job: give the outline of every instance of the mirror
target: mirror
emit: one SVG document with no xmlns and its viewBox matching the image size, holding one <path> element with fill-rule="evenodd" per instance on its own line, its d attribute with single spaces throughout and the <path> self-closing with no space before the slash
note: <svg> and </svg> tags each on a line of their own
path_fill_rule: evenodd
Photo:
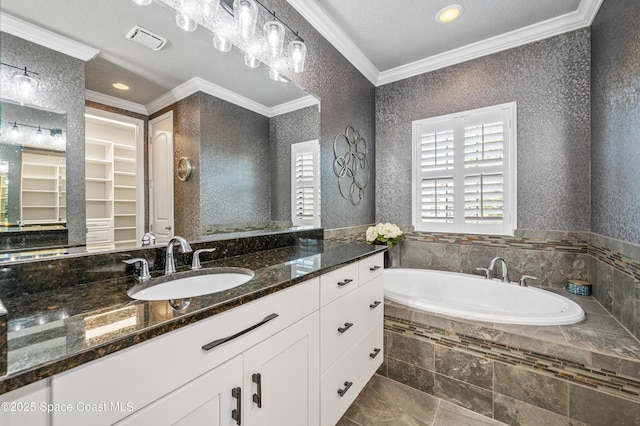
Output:
<svg viewBox="0 0 640 426">
<path fill-rule="evenodd" d="M 44 2 L 33 0 L 3 0 L 2 11 L 36 26 L 98 49 L 100 54 L 83 65 L 88 100 L 106 105 L 115 98 L 125 101 L 121 105 L 135 106 L 127 109 L 150 120 L 170 107 L 167 98 L 174 102 L 190 98 L 183 93 L 194 85 L 206 100 L 202 105 L 220 101 L 219 93 L 232 93 L 231 98 L 222 96 L 223 102 L 231 105 L 226 118 L 239 116 L 231 112 L 240 105 L 264 118 L 261 128 L 266 133 L 260 137 L 267 145 L 254 150 L 255 136 L 235 135 L 229 130 L 244 130 L 242 125 L 226 126 L 224 139 L 242 141 L 247 145 L 239 154 L 244 157 L 222 163 L 220 153 L 205 147 L 195 156 L 175 151 L 174 165 L 182 155 L 194 158 L 194 176 L 188 181 L 174 184 L 190 185 L 202 178 L 200 172 L 216 176 L 216 190 L 223 192 L 226 180 L 232 180 L 237 184 L 247 173 L 270 185 L 260 187 L 261 197 L 255 197 L 257 204 L 227 202 L 222 207 L 206 196 L 213 182 L 198 183 L 197 192 L 185 192 L 176 186 L 176 218 L 180 213 L 178 203 L 199 198 L 198 218 L 187 217 L 188 224 L 198 223 L 198 236 L 213 232 L 250 229 L 258 222 L 270 222 L 285 226 L 290 222 L 290 144 L 319 138 L 319 100 L 308 101 L 311 95 L 294 84 L 269 79 L 269 69 L 263 63 L 257 70 L 244 66 L 244 53 L 234 47 L 230 53 L 220 53 L 213 48 L 211 33 L 201 28 L 191 33 L 180 30 L 175 24 L 175 13 L 162 2 L 156 1 L 147 7 L 138 6 L 130 0 L 114 0 Z M 78 199 L 78 191 L 84 191 L 85 183 L 70 174 L 81 162 L 79 144 L 84 142 L 84 127 L 75 111 L 68 114 L 70 128 L 80 131 L 80 142 L 67 145 L 67 164 L 69 187 L 67 199 Z M 64 69 L 39 60 L 43 52 L 35 49 L 29 60 L 46 84 L 61 85 L 67 76 L 77 80 L 79 75 Z M 159 33 L 170 41 L 157 53 L 123 37 L 135 24 Z M 222 132 L 211 125 L 211 120 L 204 118 L 207 123 L 198 142 L 209 147 Z M 224 174 L 224 167 L 239 163 L 251 166 L 242 173 Z M 248 211 L 261 211 L 259 220 L 251 217 L 241 220 L 241 226 L 229 222 L 229 217 L 244 217 Z M 84 215 L 81 223 L 68 223 L 69 233 L 84 236 Z M 130 90 L 123 92 L 111 87 L 116 78 L 130 83 Z M 220 209 L 226 217 L 219 221 L 210 206 Z M 15 51 L 6 55 L 4 39 L 2 45 L 3 57 L 18 56 Z M 302 109 L 282 109 L 289 104 L 302 105 Z M 292 129 L 303 125 L 305 132 L 297 134 Z M 115 107 L 104 107 L 111 111 L 122 111 Z M 279 134 L 273 135 L 273 128 L 280 128 Z M 145 193 L 150 188 L 145 180 Z M 189 228 L 194 237 L 197 230 Z M 176 234 L 181 226 L 176 222 Z M 242 210 L 233 211 L 240 204 Z M 225 154 L 234 154 L 232 149 Z"/>
</svg>

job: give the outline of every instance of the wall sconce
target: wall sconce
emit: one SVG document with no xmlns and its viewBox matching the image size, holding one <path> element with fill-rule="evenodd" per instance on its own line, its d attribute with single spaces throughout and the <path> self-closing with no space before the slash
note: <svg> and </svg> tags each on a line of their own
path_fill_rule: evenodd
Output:
<svg viewBox="0 0 640 426">
<path fill-rule="evenodd" d="M 199 25 L 212 32 L 214 47 L 221 52 L 229 52 L 234 45 L 244 52 L 244 64 L 251 68 L 258 68 L 261 62 L 272 68 L 271 79 L 282 81 L 281 75 L 289 72 L 300 73 L 304 71 L 307 50 L 302 37 L 274 13 L 268 9 L 258 0 L 160 0 L 176 11 L 176 24 L 185 31 L 195 31 Z M 259 35 L 254 32 L 258 21 L 263 25 L 263 34 Z M 288 47 L 285 52 L 283 49 L 288 30 L 290 34 Z M 146 0 L 131 0 L 138 4 L 147 4 Z M 218 10 L 224 8 L 224 13 Z"/>
<path fill-rule="evenodd" d="M 29 71 L 26 66 L 24 67 L 19 67 L 2 62 L 1 65 L 21 71 L 13 76 L 14 91 L 17 99 L 23 101 L 28 101 L 32 100 L 38 88 L 38 80 L 32 77 L 31 75 L 40 75 L 33 71 Z"/>
</svg>

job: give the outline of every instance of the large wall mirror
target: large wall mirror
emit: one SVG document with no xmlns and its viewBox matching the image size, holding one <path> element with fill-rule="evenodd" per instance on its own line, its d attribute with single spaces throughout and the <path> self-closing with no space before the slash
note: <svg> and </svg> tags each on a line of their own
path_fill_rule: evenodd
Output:
<svg viewBox="0 0 640 426">
<path fill-rule="evenodd" d="M 2 0 L 2 61 L 36 73 L 41 86 L 25 107 L 14 94 L 2 88 L 3 139 L 10 119 L 5 120 L 5 106 L 42 111 L 51 111 L 67 121 L 66 125 L 38 124 L 17 118 L 12 121 L 50 129 L 69 129 L 66 148 L 33 147 L 29 149 L 58 159 L 61 186 L 67 178 L 68 221 L 57 221 L 68 229 L 70 245 L 84 245 L 89 222 L 96 217 L 96 200 L 121 200 L 125 193 L 137 197 L 142 210 L 112 204 L 112 218 L 117 210 L 123 212 L 109 226 L 122 229 L 138 226 L 137 233 L 126 232 L 128 244 L 107 244 L 99 248 L 110 250 L 141 245 L 140 235 L 153 226 L 153 209 L 148 198 L 153 198 L 153 161 L 144 140 L 137 153 L 123 143 L 115 142 L 105 159 L 119 159 L 121 166 L 111 164 L 111 178 L 116 184 L 108 191 L 100 181 L 97 158 L 106 143 L 98 136 L 87 151 L 85 129 L 96 127 L 84 117 L 88 110 L 95 121 L 95 109 L 105 111 L 106 121 L 113 120 L 113 114 L 121 116 L 125 124 L 134 119 L 143 122 L 136 135 L 154 137 L 147 125 L 168 112 L 172 113 L 173 150 L 166 163 L 174 183 L 174 232 L 192 239 L 204 239 L 217 232 L 291 225 L 291 144 L 320 138 L 319 99 L 284 78 L 269 78 L 269 67 L 263 64 L 256 68 L 245 67 L 245 53 L 235 47 L 226 53 L 214 49 L 212 32 L 200 27 L 196 31 L 186 32 L 175 25 L 175 11 L 164 2 L 156 0 L 149 6 L 140 6 L 130 0 L 67 0 L 55 2 L 32 0 Z M 83 62 L 62 53 L 48 56 L 50 45 L 45 48 L 33 41 L 20 40 L 15 32 L 7 31 L 8 17 L 43 31 L 39 36 L 42 41 L 57 36 L 94 49 L 97 55 Z M 11 167 L 17 159 L 0 157 L 0 174 L 8 184 L 1 208 L 4 221 L 17 224 L 23 217 L 13 215 Z M 162 49 L 155 51 L 124 37 L 137 25 L 160 35 L 168 40 Z M 181 156 L 193 160 L 194 171 L 190 181 L 180 181 L 173 170 Z M 65 86 L 77 83 L 84 76 L 81 95 Z M 3 83 L 17 73 L 11 68 L 3 66 Z M 50 94 L 59 92 L 64 101 L 52 106 Z M 136 179 L 126 177 L 131 167 L 136 167 Z M 114 87 L 115 82 L 130 86 L 125 91 Z M 82 107 L 81 116 L 76 111 L 78 104 Z M 85 110 L 85 102 L 94 109 Z M 58 201 L 66 197 L 58 194 Z M 226 13 L 222 7 L 217 13 Z"/>
</svg>

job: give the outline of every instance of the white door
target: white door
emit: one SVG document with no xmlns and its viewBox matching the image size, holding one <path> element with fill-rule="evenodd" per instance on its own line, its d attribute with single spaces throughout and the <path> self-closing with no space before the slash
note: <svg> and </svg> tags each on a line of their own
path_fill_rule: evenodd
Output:
<svg viewBox="0 0 640 426">
<path fill-rule="evenodd" d="M 233 417 L 237 417 L 238 402 L 231 391 L 241 386 L 242 364 L 242 357 L 238 356 L 224 364 L 208 372 L 118 423 L 117 426 L 152 425 L 196 426 L 206 425 L 217 426 L 229 426 L 239 424 L 245 424 L 240 416 L 242 423 L 238 423 Z"/>
<path fill-rule="evenodd" d="M 173 179 L 173 111 L 169 112 L 155 119 L 150 121 L 149 127 L 150 141 L 149 157 L 150 195 L 150 219 L 151 231 L 155 234 L 158 244 L 167 243 L 174 235 L 174 202 Z"/>
<path fill-rule="evenodd" d="M 244 353 L 244 401 L 246 425 L 269 426 L 274 425 L 319 426 L 319 318 L 316 312 L 252 348 Z"/>
</svg>

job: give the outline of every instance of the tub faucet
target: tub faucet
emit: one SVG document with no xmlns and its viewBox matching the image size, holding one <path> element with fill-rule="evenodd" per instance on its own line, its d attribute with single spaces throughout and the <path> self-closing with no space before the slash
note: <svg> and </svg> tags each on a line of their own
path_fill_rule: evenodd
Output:
<svg viewBox="0 0 640 426">
<path fill-rule="evenodd" d="M 502 282 L 506 283 L 510 283 L 508 272 L 507 264 L 505 259 L 501 257 L 496 257 L 491 260 L 489 265 L 487 269 L 489 270 L 489 273 L 491 277 L 495 277 L 496 275 L 494 271 L 497 262 L 501 262 L 502 266 L 503 277 L 502 278 Z"/>
<path fill-rule="evenodd" d="M 176 242 L 180 244 L 180 248 L 182 253 L 187 253 L 192 252 L 192 249 L 188 242 L 183 238 L 178 236 L 174 236 L 169 242 L 166 250 L 165 263 L 164 274 L 169 275 L 175 273 L 176 271 L 174 256 L 174 246 Z"/>
</svg>

